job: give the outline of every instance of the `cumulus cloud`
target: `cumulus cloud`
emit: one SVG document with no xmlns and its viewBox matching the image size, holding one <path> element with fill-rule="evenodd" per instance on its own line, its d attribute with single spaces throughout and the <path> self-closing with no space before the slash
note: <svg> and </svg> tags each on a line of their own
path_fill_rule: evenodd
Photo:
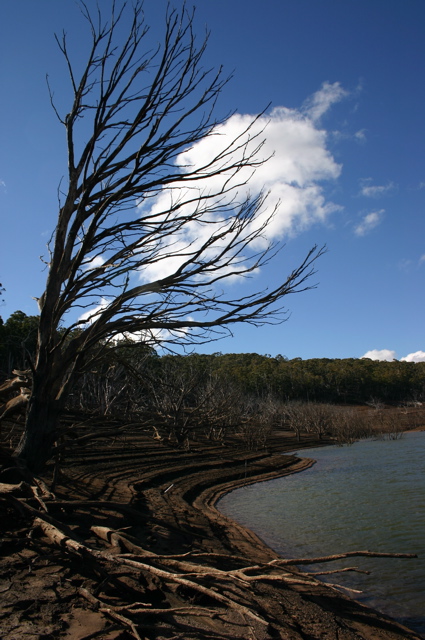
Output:
<svg viewBox="0 0 425 640">
<path fill-rule="evenodd" d="M 176 162 L 183 173 L 196 169 L 201 170 L 224 150 L 228 150 L 227 161 L 237 161 L 243 151 L 241 144 L 248 139 L 247 152 L 252 153 L 263 140 L 262 146 L 256 151 L 256 159 L 266 161 L 253 171 L 248 167 L 239 171 L 233 176 L 220 175 L 187 183 L 182 187 L 169 188 L 160 193 L 153 203 L 139 205 L 141 215 L 145 212 L 158 215 L 165 214 L 177 200 L 183 203 L 201 196 L 210 196 L 209 205 L 220 204 L 220 194 L 225 179 L 227 188 L 231 186 L 235 188 L 235 200 L 241 202 L 249 195 L 254 196 L 265 190 L 269 195 L 261 214 L 256 221 L 259 226 L 267 219 L 278 204 L 278 210 L 265 231 L 251 246 L 254 251 L 263 248 L 267 242 L 298 234 L 315 224 L 326 222 L 332 212 L 338 211 L 341 207 L 327 200 L 324 189 L 324 182 L 338 179 L 342 168 L 336 161 L 327 147 L 328 132 L 318 125 L 319 119 L 337 102 L 343 99 L 348 93 L 337 83 L 324 83 L 321 88 L 298 109 L 281 106 L 274 108 L 270 114 L 261 116 L 252 125 L 253 115 L 235 114 L 215 129 L 210 135 L 179 155 Z M 172 255 L 149 266 L 141 275 L 142 280 L 164 277 L 184 262 L 182 256 L 189 246 L 192 251 L 201 245 L 210 236 L 215 225 L 224 225 L 223 213 L 209 212 L 208 224 L 204 228 L 199 223 L 186 225 L 178 237 L 173 238 Z M 231 143 L 238 139 L 238 149 Z"/>
<path fill-rule="evenodd" d="M 360 181 L 360 195 L 362 196 L 376 198 L 386 195 L 392 191 L 396 188 L 395 184 L 393 182 L 389 182 L 385 185 L 375 185 L 371 184 L 372 180 L 371 178 L 367 178 Z"/>
<path fill-rule="evenodd" d="M 386 210 L 382 209 L 377 211 L 372 212 L 364 216 L 361 222 L 355 227 L 354 231 L 357 236 L 363 236 L 367 234 L 379 225 L 382 221 L 384 212 Z"/>
<path fill-rule="evenodd" d="M 425 351 L 419 350 L 419 351 L 409 354 L 405 357 L 401 358 L 401 361 L 412 362 L 425 362 Z"/>
<path fill-rule="evenodd" d="M 395 351 L 387 349 L 377 350 L 379 349 L 375 349 L 367 352 L 361 358 L 368 358 L 372 360 L 387 361 L 392 361 L 397 359 L 397 355 Z M 425 351 L 418 351 L 410 354 L 400 359 L 400 361 L 411 362 L 425 362 Z"/>
<path fill-rule="evenodd" d="M 388 361 L 392 361 L 396 359 L 396 352 L 392 350 L 384 349 L 381 350 L 376 349 L 366 352 L 361 358 L 368 358 L 372 360 Z"/>
</svg>

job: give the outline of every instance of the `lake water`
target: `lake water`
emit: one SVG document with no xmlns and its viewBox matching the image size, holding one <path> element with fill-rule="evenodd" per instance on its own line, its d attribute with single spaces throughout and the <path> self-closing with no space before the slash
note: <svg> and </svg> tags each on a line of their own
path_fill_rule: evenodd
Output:
<svg viewBox="0 0 425 640">
<path fill-rule="evenodd" d="M 351 558 L 321 565 L 312 565 L 301 569 L 316 571 L 352 566 L 371 571 L 370 576 L 353 572 L 330 575 L 322 580 L 363 591 L 352 597 L 388 614 L 425 636 L 425 432 L 406 433 L 400 440 L 371 440 L 359 442 L 347 447 L 326 447 L 301 451 L 298 456 L 314 458 L 317 462 L 313 467 L 300 473 L 242 488 L 227 495 L 219 501 L 218 506 L 221 512 L 251 529 L 282 556 L 288 558 L 313 557 L 356 550 L 418 554 L 419 559 L 395 559 Z"/>
</svg>

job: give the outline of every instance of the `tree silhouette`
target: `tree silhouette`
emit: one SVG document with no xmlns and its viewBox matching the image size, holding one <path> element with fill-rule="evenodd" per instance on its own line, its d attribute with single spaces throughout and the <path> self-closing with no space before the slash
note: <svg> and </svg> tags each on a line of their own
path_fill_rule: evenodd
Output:
<svg viewBox="0 0 425 640">
<path fill-rule="evenodd" d="M 265 159 L 258 157 L 263 143 L 256 118 L 230 142 L 223 136 L 223 146 L 203 161 L 190 165 L 186 153 L 204 139 L 222 135 L 225 119 L 214 118 L 214 106 L 227 80 L 220 71 L 204 70 L 202 63 L 207 37 L 198 45 L 194 30 L 193 13 L 168 9 L 163 40 L 156 50 L 149 49 L 148 34 L 140 1 L 130 8 L 124 3 L 112 3 L 109 21 L 105 21 L 100 11 L 92 14 L 83 2 L 79 5 L 90 30 L 91 46 L 85 68 L 77 74 L 65 33 L 56 39 L 66 62 L 74 100 L 67 115 L 61 115 L 50 89 L 52 105 L 67 134 L 68 174 L 61 187 L 58 221 L 49 246 L 48 276 L 45 290 L 39 300 L 40 318 L 37 353 L 33 374 L 33 388 L 24 435 L 16 452 L 34 469 L 39 468 L 49 455 L 57 434 L 57 421 L 74 378 L 101 345 L 127 334 L 145 342 L 192 343 L 213 339 L 239 321 L 258 324 L 285 319 L 281 300 L 288 294 L 311 288 L 306 282 L 314 271 L 313 263 L 323 251 L 314 246 L 301 263 L 275 288 L 237 296 L 226 288 L 226 282 L 252 274 L 271 259 L 279 248 L 265 239 L 267 228 L 276 211 L 266 212 L 266 194 L 246 195 L 250 175 Z M 58 331 L 66 315 L 68 330 Z M 123 28 L 129 28 L 123 40 Z"/>
</svg>

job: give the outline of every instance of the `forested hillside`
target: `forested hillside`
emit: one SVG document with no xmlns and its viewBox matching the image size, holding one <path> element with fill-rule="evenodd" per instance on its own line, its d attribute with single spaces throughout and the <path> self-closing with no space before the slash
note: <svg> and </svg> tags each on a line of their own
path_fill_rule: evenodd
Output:
<svg viewBox="0 0 425 640">
<path fill-rule="evenodd" d="M 341 404 L 360 404 L 375 403 L 396 404 L 423 401 L 425 396 L 425 363 L 375 361 L 355 358 L 339 359 L 320 358 L 304 360 L 297 358 L 289 360 L 283 356 L 260 355 L 255 353 L 221 354 L 159 355 L 144 345 L 127 342 L 118 348 L 106 347 L 101 361 L 85 375 L 85 389 L 92 389 L 93 396 L 89 403 L 100 402 L 107 389 L 114 398 L 124 396 L 131 401 L 124 383 L 126 379 L 133 395 L 151 384 L 155 389 L 154 378 L 160 374 L 161 379 L 170 375 L 175 381 L 176 376 L 192 378 L 199 383 L 207 377 L 221 380 L 228 387 L 233 385 L 241 393 L 263 399 L 272 396 L 282 401 L 295 401 Z M 3 380 L 10 375 L 13 369 L 25 369 L 31 366 L 35 351 L 38 316 L 29 316 L 18 310 L 4 323 L 0 325 L 0 374 Z M 143 371 L 143 380 L 137 381 L 137 371 Z"/>
<path fill-rule="evenodd" d="M 136 427 L 156 440 L 178 448 L 190 448 L 195 441 L 230 443 L 252 451 L 266 448 L 273 434 L 291 432 L 299 442 L 306 438 L 329 438 L 341 444 L 380 434 L 384 437 L 398 438 L 405 429 L 424 428 L 425 363 L 371 361 L 367 359 L 287 359 L 282 356 L 259 355 L 254 353 L 236 354 L 160 354 L 145 344 L 128 340 L 118 344 L 99 343 L 86 354 L 83 368 L 74 372 L 71 391 L 61 416 L 63 426 L 53 435 L 61 449 L 102 437 L 106 427 L 108 438 L 130 427 Z M 0 328 L 0 403 L 1 441 L 14 451 L 19 445 L 32 392 L 32 372 L 38 320 L 37 316 L 27 316 L 20 311 L 14 313 Z M 46 462 L 54 453 L 56 445 L 46 455 Z M 67 331 L 63 329 L 62 340 L 68 340 Z"/>
</svg>

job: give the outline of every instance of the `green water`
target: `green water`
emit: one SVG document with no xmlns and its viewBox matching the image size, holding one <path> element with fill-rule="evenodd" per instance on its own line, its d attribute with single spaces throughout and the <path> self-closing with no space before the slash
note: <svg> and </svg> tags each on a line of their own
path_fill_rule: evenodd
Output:
<svg viewBox="0 0 425 640">
<path fill-rule="evenodd" d="M 362 591 L 355 598 L 392 616 L 425 636 L 425 432 L 407 433 L 399 440 L 362 441 L 349 447 L 329 447 L 300 451 L 300 457 L 314 458 L 317 462 L 313 467 L 301 473 L 239 489 L 225 496 L 218 504 L 220 511 L 256 532 L 265 542 L 284 557 L 311 557 L 356 550 L 418 554 L 419 559 L 389 559 L 353 558 L 324 565 L 315 565 L 302 569 L 315 571 L 354 566 L 371 571 L 371 575 L 347 573 L 331 575 L 327 581 Z"/>
</svg>

